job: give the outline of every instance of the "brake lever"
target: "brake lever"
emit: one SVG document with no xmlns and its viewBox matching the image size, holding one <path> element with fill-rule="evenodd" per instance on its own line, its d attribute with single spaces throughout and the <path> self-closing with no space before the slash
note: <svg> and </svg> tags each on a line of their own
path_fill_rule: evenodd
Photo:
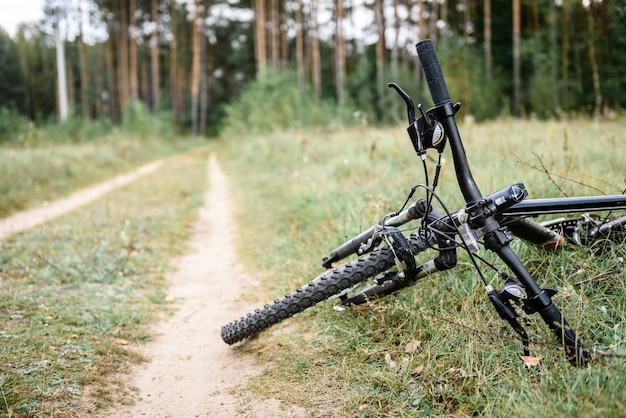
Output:
<svg viewBox="0 0 626 418">
<path fill-rule="evenodd" d="M 416 120 L 415 115 L 415 108 L 412 100 L 410 96 L 397 84 L 392 82 L 393 83 L 388 83 L 388 87 L 395 89 L 396 91 L 402 98 L 405 102 L 407 106 L 407 110 L 408 122 L 410 126 Z"/>
</svg>

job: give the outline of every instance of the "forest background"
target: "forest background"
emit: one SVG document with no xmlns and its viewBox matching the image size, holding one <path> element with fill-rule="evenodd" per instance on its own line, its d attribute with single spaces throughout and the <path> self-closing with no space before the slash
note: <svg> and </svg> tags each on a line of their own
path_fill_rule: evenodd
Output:
<svg viewBox="0 0 626 418">
<path fill-rule="evenodd" d="M 626 106 L 626 2 L 620 0 L 189 0 L 45 0 L 45 19 L 19 27 L 13 38 L 0 28 L 0 143 L 28 143 L 34 127 L 69 120 L 76 125 L 90 124 L 105 130 L 142 112 L 155 114 L 181 132 L 211 136 L 219 134 L 225 125 L 260 132 L 275 128 L 335 123 L 387 123 L 400 121 L 405 116 L 401 101 L 386 88 L 388 81 L 398 82 L 418 101 L 428 101 L 414 46 L 419 39 L 431 38 L 434 42 L 454 99 L 463 102 L 463 114 L 479 120 L 504 116 L 548 118 L 574 114 L 608 117 Z M 83 128 L 78 135 L 65 135 L 64 139 L 83 140 L 90 135 Z"/>
</svg>

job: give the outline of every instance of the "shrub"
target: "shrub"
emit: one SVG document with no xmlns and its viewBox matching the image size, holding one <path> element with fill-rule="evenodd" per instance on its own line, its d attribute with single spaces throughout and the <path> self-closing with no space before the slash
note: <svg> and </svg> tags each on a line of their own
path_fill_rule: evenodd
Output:
<svg viewBox="0 0 626 418">
<path fill-rule="evenodd" d="M 326 101 L 318 102 L 310 86 L 307 85 L 303 92 L 299 91 L 297 79 L 295 72 L 290 70 L 282 70 L 274 71 L 268 70 L 260 73 L 256 80 L 249 83 L 238 100 L 226 107 L 226 116 L 224 124 L 224 131 L 225 135 L 248 133 L 266 133 L 278 129 L 287 129 L 308 127 L 342 125 L 348 123 L 350 116 L 346 106 L 341 108 L 332 101 Z"/>
</svg>

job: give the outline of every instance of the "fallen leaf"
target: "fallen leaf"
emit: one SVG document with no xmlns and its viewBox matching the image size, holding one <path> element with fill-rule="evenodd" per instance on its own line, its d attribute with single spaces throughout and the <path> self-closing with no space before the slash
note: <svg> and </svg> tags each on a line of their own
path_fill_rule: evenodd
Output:
<svg viewBox="0 0 626 418">
<path fill-rule="evenodd" d="M 453 375 L 453 377 L 462 378 L 467 377 L 467 373 L 464 369 L 460 368 L 451 368 L 447 371 Z"/>
<path fill-rule="evenodd" d="M 523 360 L 526 367 L 531 368 L 537 366 L 542 358 L 543 357 L 527 356 L 521 356 L 519 357 Z"/>
<path fill-rule="evenodd" d="M 424 366 L 422 365 L 420 365 L 411 371 L 411 375 L 416 376 L 420 376 L 424 369 Z"/>
<path fill-rule="evenodd" d="M 405 349 L 405 353 L 411 353 L 415 351 L 420 347 L 421 343 L 422 342 L 418 340 L 414 340 L 412 341 L 406 345 Z"/>
</svg>

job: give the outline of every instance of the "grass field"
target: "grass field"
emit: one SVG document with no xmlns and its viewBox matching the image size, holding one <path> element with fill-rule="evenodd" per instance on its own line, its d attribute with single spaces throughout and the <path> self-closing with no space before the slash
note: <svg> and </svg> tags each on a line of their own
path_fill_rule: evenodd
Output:
<svg viewBox="0 0 626 418">
<path fill-rule="evenodd" d="M 165 140 L 155 137 L 150 139 L 142 138 L 137 135 L 118 134 L 109 136 L 103 139 L 80 143 L 14 147 L 0 147 L 0 216 L 4 217 L 14 212 L 35 206 L 68 194 L 76 190 L 107 179 L 117 174 L 129 171 L 143 163 L 200 145 L 199 140 Z"/>
<path fill-rule="evenodd" d="M 333 412 L 337 416 L 547 416 L 626 416 L 626 293 L 623 263 L 626 249 L 619 245 L 599 259 L 583 249 L 548 252 L 515 242 L 514 247 L 535 274 L 541 286 L 559 289 L 555 301 L 586 342 L 622 357 L 600 357 L 586 368 L 570 367 L 543 322 L 534 316 L 524 320 L 533 342 L 532 355 L 542 358 L 540 366 L 529 371 L 520 359 L 521 343 L 493 310 L 473 269 L 463 256 L 456 270 L 429 278 L 398 295 L 339 313 L 327 302 L 288 320 L 236 350 L 257 352 L 273 366 L 249 385 L 260 393 L 307 407 L 312 415 Z M 261 137 L 230 139 L 220 153 L 242 209 L 238 217 L 241 223 L 240 250 L 247 267 L 263 277 L 260 287 L 248 290 L 247 298 L 261 305 L 308 282 L 321 272 L 320 259 L 344 240 L 369 226 L 383 215 L 399 207 L 412 185 L 423 182 L 422 169 L 403 128 L 369 129 L 364 127 L 340 132 L 283 132 Z M 484 194 L 519 181 L 525 183 L 532 197 L 597 194 L 597 188 L 608 194 L 620 194 L 626 187 L 623 154 L 625 121 L 588 122 L 580 120 L 546 122 L 506 120 L 487 124 L 459 126 L 475 177 Z M 439 193 L 454 210 L 461 205 L 450 154 L 445 154 Z M 487 278 L 497 284 L 496 276 L 487 270 Z"/>
<path fill-rule="evenodd" d="M 139 359 L 135 350 L 129 348 L 134 342 L 149 340 L 148 326 L 158 313 L 167 311 L 165 274 L 172 256 L 183 252 L 206 187 L 206 164 L 209 147 L 196 147 L 191 150 L 166 158 L 159 170 L 86 206 L 36 228 L 3 240 L 0 249 L 0 416 L 17 417 L 42 416 L 59 417 L 80 416 L 80 402 L 88 386 L 97 406 L 105 406 L 114 400 L 123 399 L 127 388 L 114 378 L 116 373 Z M 30 180 L 42 183 L 37 187 L 29 187 L 29 204 L 58 197 L 64 192 L 128 169 L 155 157 L 190 147 L 189 141 L 176 145 L 155 141 L 151 143 L 129 141 L 120 143 L 111 144 L 86 144 L 46 149 L 13 150 L 0 152 L 5 170 L 24 170 L 36 174 Z M 75 169 L 71 176 L 57 175 L 44 161 L 55 157 L 54 166 Z M 17 184 L 25 184 L 28 178 L 16 179 Z M 41 181 L 44 170 L 51 177 Z M 5 201 L 5 208 L 18 209 Z M 110 158 L 108 165 L 101 162 Z"/>
<path fill-rule="evenodd" d="M 361 127 L 344 130 L 294 131 L 254 137 L 227 138 L 168 157 L 162 169 L 79 210 L 3 241 L 0 248 L 0 416 L 74 416 L 87 386 L 100 406 L 124 397 L 125 387 L 113 378 L 119 368 L 138 359 L 127 343 L 149 340 L 148 326 L 157 313 L 167 311 L 164 276 L 169 258 L 186 250 L 185 242 L 206 185 L 206 158 L 209 150 L 216 150 L 238 204 L 239 252 L 245 267 L 261 278 L 261 285 L 246 290 L 245 299 L 261 305 L 306 283 L 321 272 L 320 260 L 328 251 L 400 205 L 410 187 L 423 181 L 422 170 L 402 127 L 379 129 Z M 248 384 L 256 393 L 303 405 L 314 414 L 356 417 L 444 415 L 531 416 L 626 416 L 626 358 L 601 358 L 583 369 L 569 367 L 545 326 L 534 317 L 527 320 L 534 355 L 542 356 L 540 369 L 527 370 L 519 358 L 521 344 L 496 316 L 467 260 L 462 258 L 456 271 L 426 279 L 410 290 L 364 307 L 338 312 L 327 302 L 291 319 L 234 350 L 255 352 L 270 368 Z M 507 121 L 460 126 L 476 179 L 484 194 L 522 180 L 534 198 L 567 194 L 621 193 L 625 187 L 623 157 L 625 120 L 597 123 L 574 120 L 566 122 Z M 105 143 L 0 150 L 3 184 L 0 206 L 3 215 L 55 198 L 158 157 L 198 145 L 122 138 Z M 612 353 L 626 354 L 626 299 L 623 267 L 624 247 L 617 247 L 600 259 L 581 249 L 551 253 L 515 243 L 515 247 L 543 285 L 561 290 L 555 300 L 584 339 Z M 451 208 L 460 206 L 450 155 L 446 153 L 439 191 Z M 551 171 L 594 187 L 587 187 L 543 173 L 542 164 Z"/>
</svg>

